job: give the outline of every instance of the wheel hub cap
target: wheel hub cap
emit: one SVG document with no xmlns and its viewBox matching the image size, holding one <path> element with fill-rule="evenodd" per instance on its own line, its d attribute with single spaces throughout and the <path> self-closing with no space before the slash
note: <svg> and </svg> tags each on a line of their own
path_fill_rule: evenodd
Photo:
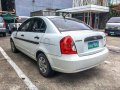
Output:
<svg viewBox="0 0 120 90">
<path fill-rule="evenodd" d="M 46 73 L 47 69 L 47 67 L 45 59 L 42 57 L 40 57 L 39 60 L 39 67 L 42 72 L 42 73 Z"/>
</svg>

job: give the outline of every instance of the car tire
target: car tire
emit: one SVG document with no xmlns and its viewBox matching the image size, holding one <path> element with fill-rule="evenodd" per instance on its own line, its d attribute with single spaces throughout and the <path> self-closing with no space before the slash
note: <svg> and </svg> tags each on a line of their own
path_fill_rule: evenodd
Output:
<svg viewBox="0 0 120 90">
<path fill-rule="evenodd" d="M 11 31 L 9 31 L 9 34 L 11 34 Z"/>
<path fill-rule="evenodd" d="M 54 75 L 54 71 L 53 71 L 47 58 L 43 53 L 39 53 L 41 54 L 38 54 L 37 59 L 38 68 L 41 75 L 45 77 L 52 77 Z"/>
<path fill-rule="evenodd" d="M 108 32 L 108 36 L 111 36 L 110 32 L 109 34 Z"/>
<path fill-rule="evenodd" d="M 3 37 L 6 37 L 6 33 L 3 33 Z"/>
<path fill-rule="evenodd" d="M 12 39 L 10 42 L 11 46 L 11 50 L 13 53 L 17 53 L 18 51 L 18 49 L 16 48 L 14 43 Z"/>
</svg>

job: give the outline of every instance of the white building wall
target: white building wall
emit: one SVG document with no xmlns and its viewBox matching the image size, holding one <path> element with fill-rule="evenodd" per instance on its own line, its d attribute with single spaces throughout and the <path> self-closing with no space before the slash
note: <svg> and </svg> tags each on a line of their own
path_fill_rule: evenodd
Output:
<svg viewBox="0 0 120 90">
<path fill-rule="evenodd" d="M 1 4 L 0 5 L 0 11 L 2 11 L 2 7 Z M 0 3 L 1 3 L 1 0 L 0 1 Z"/>
<path fill-rule="evenodd" d="M 108 6 L 108 0 L 73 0 L 73 7 L 77 7 L 87 5 L 97 5 L 104 6 Z"/>
<path fill-rule="evenodd" d="M 35 1 L 34 5 L 32 1 L 34 0 L 15 0 L 16 12 L 17 15 L 20 16 L 30 16 L 30 12 L 36 11 L 48 8 L 58 9 L 71 8 L 72 6 L 72 4 L 73 0 L 35 0 Z"/>
</svg>

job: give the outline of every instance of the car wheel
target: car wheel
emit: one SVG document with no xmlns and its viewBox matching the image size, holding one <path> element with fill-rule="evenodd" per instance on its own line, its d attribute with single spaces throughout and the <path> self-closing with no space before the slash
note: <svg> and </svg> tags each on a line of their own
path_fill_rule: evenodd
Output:
<svg viewBox="0 0 120 90">
<path fill-rule="evenodd" d="M 52 69 L 46 56 L 42 53 L 40 53 L 39 55 L 38 53 L 37 60 L 38 68 L 40 72 L 41 75 L 45 77 L 50 77 L 54 75 L 54 71 Z"/>
<path fill-rule="evenodd" d="M 110 32 L 109 34 L 108 32 L 108 36 L 111 36 Z"/>
<path fill-rule="evenodd" d="M 18 51 L 18 50 L 15 46 L 14 42 L 12 40 L 10 41 L 11 45 L 11 50 L 13 53 L 17 53 Z"/>
<path fill-rule="evenodd" d="M 6 33 L 3 33 L 3 36 L 6 37 Z"/>
</svg>

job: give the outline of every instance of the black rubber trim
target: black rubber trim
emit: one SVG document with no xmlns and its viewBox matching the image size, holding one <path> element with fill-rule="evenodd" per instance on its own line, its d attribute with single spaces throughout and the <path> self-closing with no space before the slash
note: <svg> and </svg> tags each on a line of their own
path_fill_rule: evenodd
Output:
<svg viewBox="0 0 120 90">
<path fill-rule="evenodd" d="M 103 37 L 99 35 L 100 36 L 93 36 L 85 38 L 84 42 L 85 41 L 86 42 L 96 40 L 103 39 Z"/>
<path fill-rule="evenodd" d="M 20 38 L 16 37 L 13 38 L 18 39 L 24 41 L 35 44 L 39 44 L 39 42 L 32 41 Z"/>
</svg>

